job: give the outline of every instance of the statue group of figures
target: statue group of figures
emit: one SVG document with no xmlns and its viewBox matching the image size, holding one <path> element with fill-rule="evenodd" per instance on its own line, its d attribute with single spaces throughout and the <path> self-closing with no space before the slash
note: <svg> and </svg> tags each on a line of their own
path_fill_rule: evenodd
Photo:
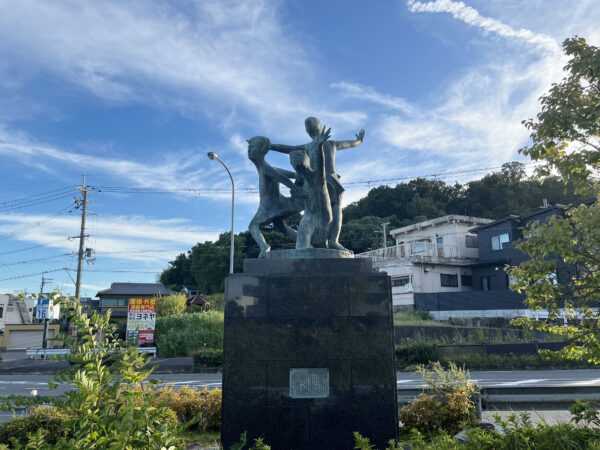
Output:
<svg viewBox="0 0 600 450">
<path fill-rule="evenodd" d="M 356 135 L 356 140 L 346 140 L 340 141 L 330 140 L 330 130 L 323 127 L 318 119 L 310 117 L 305 120 L 306 131 L 313 141 L 303 145 L 293 146 L 278 144 L 272 144 L 267 137 L 257 136 L 248 140 L 248 156 L 258 170 L 260 202 L 258 210 L 249 226 L 249 230 L 261 249 L 259 257 L 265 257 L 271 249 L 260 230 L 261 225 L 272 223 L 274 227 L 296 242 L 296 249 L 304 249 L 316 247 L 324 247 L 341 250 L 347 250 L 338 242 L 342 220 L 342 212 L 341 203 L 344 190 L 334 166 L 336 151 L 358 146 L 362 143 L 366 131 L 362 130 Z M 264 158 L 270 150 L 288 154 L 294 172 L 271 166 Z M 304 212 L 297 231 L 289 227 L 283 220 L 288 217 L 303 210 Z M 283 196 L 280 191 L 280 183 L 290 189 L 290 197 Z"/>
</svg>

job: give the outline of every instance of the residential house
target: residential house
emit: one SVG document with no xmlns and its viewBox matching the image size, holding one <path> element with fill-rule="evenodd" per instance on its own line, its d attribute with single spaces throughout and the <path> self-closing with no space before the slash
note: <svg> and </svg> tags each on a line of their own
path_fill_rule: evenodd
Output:
<svg viewBox="0 0 600 450">
<path fill-rule="evenodd" d="M 367 257 L 372 259 L 374 269 L 387 272 L 391 276 L 393 306 L 395 311 L 412 310 L 415 306 L 415 294 L 427 292 L 450 292 L 469 291 L 473 289 L 473 279 L 471 265 L 478 260 L 477 235 L 470 231 L 474 226 L 482 226 L 492 221 L 488 219 L 459 215 L 449 215 L 392 230 L 390 234 L 395 240 L 394 246 L 358 254 L 357 257 Z"/>
<path fill-rule="evenodd" d="M 453 317 L 500 317 L 511 318 L 526 315 L 544 317 L 546 312 L 534 313 L 526 307 L 523 295 L 510 290 L 509 286 L 511 281 L 505 270 L 505 266 L 516 266 L 529 258 L 515 247 L 515 242 L 525 238 L 523 231 L 528 224 L 534 221 L 544 221 L 555 214 L 564 214 L 564 205 L 552 205 L 521 216 L 513 215 L 472 228 L 469 232 L 477 234 L 479 260 L 469 266 L 472 276 L 472 291 L 467 293 L 452 293 L 433 290 L 420 292 L 415 298 L 416 309 L 428 310 L 433 317 L 444 320 Z M 568 266 L 559 257 L 556 283 L 567 282 L 572 275 L 573 267 Z"/>
<path fill-rule="evenodd" d="M 127 316 L 129 303 L 129 299 L 134 298 L 153 298 L 175 294 L 176 292 L 165 288 L 162 283 L 140 283 L 116 282 L 111 284 L 110 288 L 98 292 L 96 295 L 100 300 L 99 308 L 101 313 L 106 313 L 107 310 L 112 309 L 112 315 L 116 317 L 121 316 Z"/>
<path fill-rule="evenodd" d="M 42 346 L 43 327 L 34 317 L 35 308 L 37 301 L 34 297 L 20 297 L 7 294 L 0 294 L 0 349 L 16 350 L 16 349 L 39 348 Z M 53 324 L 49 326 L 48 337 L 54 337 L 58 332 L 58 324 Z M 49 341 L 49 347 L 52 347 L 54 341 Z"/>
</svg>

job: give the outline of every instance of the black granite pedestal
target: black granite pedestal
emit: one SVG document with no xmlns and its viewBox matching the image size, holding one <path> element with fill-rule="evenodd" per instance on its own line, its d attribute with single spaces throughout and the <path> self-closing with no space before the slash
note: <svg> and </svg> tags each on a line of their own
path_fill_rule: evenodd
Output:
<svg viewBox="0 0 600 450">
<path fill-rule="evenodd" d="M 379 448 L 385 448 L 388 440 L 397 438 L 397 398 L 394 356 L 392 308 L 389 278 L 385 273 L 373 273 L 370 259 L 248 259 L 244 261 L 244 273 L 229 276 L 226 281 L 225 337 L 224 348 L 222 435 L 223 447 L 229 449 L 246 430 L 249 442 L 261 436 L 273 449 L 351 449 L 354 445 L 353 431 L 358 431 Z"/>
</svg>

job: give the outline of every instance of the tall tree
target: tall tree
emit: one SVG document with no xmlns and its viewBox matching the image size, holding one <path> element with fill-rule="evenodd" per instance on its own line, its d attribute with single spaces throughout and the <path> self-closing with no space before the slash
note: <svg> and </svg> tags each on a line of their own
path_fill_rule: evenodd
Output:
<svg viewBox="0 0 600 450">
<path fill-rule="evenodd" d="M 513 288 L 526 294 L 528 305 L 535 310 L 546 309 L 550 319 L 542 321 L 520 320 L 524 325 L 567 337 L 570 343 L 563 351 L 564 356 L 600 364 L 600 318 L 597 308 L 600 294 L 600 205 L 597 200 L 598 188 L 597 178 L 600 167 L 600 49 L 590 45 L 582 38 L 574 37 L 564 41 L 563 48 L 570 59 L 565 68 L 566 76 L 561 82 L 553 85 L 548 94 L 541 98 L 542 109 L 537 118 L 524 121 L 525 126 L 531 130 L 531 145 L 521 150 L 532 159 L 544 163 L 537 172 L 542 178 L 557 173 L 580 194 L 595 194 L 596 200 L 568 208 L 563 215 L 558 215 L 543 223 L 533 223 L 525 232 L 526 239 L 519 245 L 520 249 L 530 256 L 530 260 L 511 270 L 511 274 L 516 278 Z M 562 258 L 572 270 L 569 280 L 557 283 L 557 258 Z M 568 320 L 568 326 L 562 326 L 561 315 Z"/>
</svg>

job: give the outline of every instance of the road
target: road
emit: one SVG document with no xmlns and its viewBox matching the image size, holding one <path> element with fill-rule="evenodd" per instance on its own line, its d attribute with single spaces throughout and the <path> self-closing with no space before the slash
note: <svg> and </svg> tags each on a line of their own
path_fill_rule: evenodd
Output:
<svg viewBox="0 0 600 450">
<path fill-rule="evenodd" d="M 600 386 L 600 370 L 588 369 L 584 370 L 515 371 L 489 371 L 471 372 L 471 380 L 476 382 L 481 387 L 524 386 Z M 53 390 L 48 389 L 48 382 L 53 380 L 52 375 L 16 375 L 2 374 L 0 378 L 0 396 L 19 395 L 30 396 L 33 390 L 37 391 L 37 395 L 46 396 L 60 395 L 71 387 L 64 384 Z M 167 385 L 172 384 L 175 388 L 187 385 L 194 388 L 212 388 L 221 387 L 221 374 L 158 374 L 155 378 L 161 380 L 161 385 Z M 403 372 L 397 372 L 397 379 L 398 389 L 414 389 L 423 386 L 422 378 L 418 374 Z M 568 421 L 569 417 L 563 410 L 554 412 L 545 412 L 543 418 L 549 422 Z M 0 423 L 11 418 L 11 412 L 0 412 Z M 491 420 L 491 412 L 488 417 L 484 414 L 484 418 Z"/>
<path fill-rule="evenodd" d="M 471 372 L 471 379 L 482 387 L 511 386 L 600 386 L 600 370 L 592 369 L 579 370 L 520 371 L 489 371 Z M 35 389 L 39 395 L 59 395 L 69 388 L 69 385 L 61 385 L 56 389 L 48 390 L 48 381 L 53 381 L 52 375 L 6 375 L 0 375 L 0 395 L 30 395 L 31 391 Z M 196 388 L 206 387 L 210 388 L 221 387 L 221 374 L 195 374 L 158 374 L 153 378 L 162 380 L 163 385 L 172 384 L 176 387 L 187 385 Z M 420 376 L 413 373 L 397 372 L 398 389 L 413 389 L 423 386 L 423 382 Z"/>
</svg>

